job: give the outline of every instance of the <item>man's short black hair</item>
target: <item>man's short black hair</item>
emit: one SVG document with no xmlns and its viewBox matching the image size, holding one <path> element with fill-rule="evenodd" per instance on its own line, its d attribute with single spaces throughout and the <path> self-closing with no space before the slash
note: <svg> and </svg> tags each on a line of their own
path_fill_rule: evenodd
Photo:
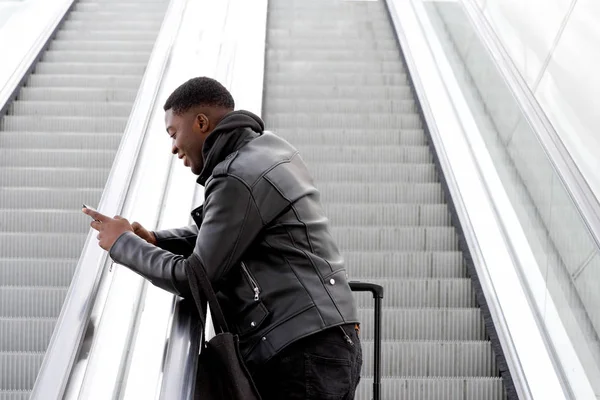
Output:
<svg viewBox="0 0 600 400">
<path fill-rule="evenodd" d="M 171 109 L 176 114 L 181 114 L 196 106 L 200 106 L 221 107 L 233 110 L 235 106 L 234 99 L 230 93 L 222 84 L 215 80 L 207 77 L 197 77 L 189 80 L 177 88 L 169 97 L 163 106 L 165 111 Z"/>
</svg>

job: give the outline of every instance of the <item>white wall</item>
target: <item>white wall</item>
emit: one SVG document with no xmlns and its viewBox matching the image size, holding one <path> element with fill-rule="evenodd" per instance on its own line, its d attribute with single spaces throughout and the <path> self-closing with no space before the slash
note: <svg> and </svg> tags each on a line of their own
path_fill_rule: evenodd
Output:
<svg viewBox="0 0 600 400">
<path fill-rule="evenodd" d="M 474 0 L 496 33 L 572 156 L 598 199 L 600 198 L 600 93 L 600 2 L 596 0 Z"/>
</svg>

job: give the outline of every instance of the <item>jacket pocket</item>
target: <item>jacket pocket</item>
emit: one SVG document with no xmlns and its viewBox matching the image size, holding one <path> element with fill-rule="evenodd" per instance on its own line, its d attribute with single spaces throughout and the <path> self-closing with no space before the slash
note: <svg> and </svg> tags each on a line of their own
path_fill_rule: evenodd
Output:
<svg viewBox="0 0 600 400">
<path fill-rule="evenodd" d="M 251 275 L 249 270 L 244 262 L 241 262 L 241 265 L 242 271 L 248 283 L 251 287 L 254 294 L 254 301 L 257 301 L 256 302 L 260 300 L 260 295 L 261 291 L 259 286 L 256 280 Z"/>
<path fill-rule="evenodd" d="M 262 302 L 255 302 L 249 310 L 245 312 L 240 314 L 236 319 L 236 327 L 239 334 L 241 336 L 245 335 L 252 332 L 260 327 L 265 320 L 269 314 L 267 309 Z"/>
</svg>

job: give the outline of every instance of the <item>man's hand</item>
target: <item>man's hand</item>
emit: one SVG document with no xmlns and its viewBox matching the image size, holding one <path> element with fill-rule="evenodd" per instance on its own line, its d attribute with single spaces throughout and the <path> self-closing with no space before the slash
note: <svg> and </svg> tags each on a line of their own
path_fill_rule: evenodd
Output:
<svg viewBox="0 0 600 400">
<path fill-rule="evenodd" d="M 141 224 L 137 222 L 133 222 L 132 226 L 134 233 L 151 244 L 156 245 L 157 241 L 155 236 L 153 232 L 151 232 L 144 228 Z"/>
<path fill-rule="evenodd" d="M 111 218 L 96 211 L 90 209 L 84 208 L 83 212 L 94 219 L 89 225 L 94 229 L 99 231 L 98 238 L 100 247 L 107 251 L 109 251 L 118 238 L 122 234 L 128 231 L 135 232 L 128 220 L 118 216 Z"/>
</svg>

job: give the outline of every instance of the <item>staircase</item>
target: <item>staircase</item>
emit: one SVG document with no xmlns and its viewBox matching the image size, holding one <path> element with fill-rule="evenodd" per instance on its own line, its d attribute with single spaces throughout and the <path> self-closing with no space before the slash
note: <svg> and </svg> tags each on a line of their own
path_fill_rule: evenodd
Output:
<svg viewBox="0 0 600 400">
<path fill-rule="evenodd" d="M 382 399 L 423 400 L 444 399 L 461 400 L 500 400 L 506 397 L 483 321 L 450 218 L 416 101 L 409 86 L 409 78 L 383 1 L 301 0 L 270 0 L 269 5 L 263 118 L 268 128 L 296 146 L 311 170 L 318 187 L 337 242 L 344 254 L 350 279 L 378 283 L 385 287 L 382 336 Z M 357 399 L 366 400 L 372 397 L 373 353 L 372 297 L 356 294 L 362 330 L 364 364 Z"/>
<path fill-rule="evenodd" d="M 99 202 L 102 192 L 168 4 L 166 0 L 82 0 L 77 2 L 41 60 L 0 123 L 0 400 L 28 399 L 33 386 L 68 289 L 89 228 L 90 219 L 81 213 L 82 202 L 94 206 Z"/>
</svg>

